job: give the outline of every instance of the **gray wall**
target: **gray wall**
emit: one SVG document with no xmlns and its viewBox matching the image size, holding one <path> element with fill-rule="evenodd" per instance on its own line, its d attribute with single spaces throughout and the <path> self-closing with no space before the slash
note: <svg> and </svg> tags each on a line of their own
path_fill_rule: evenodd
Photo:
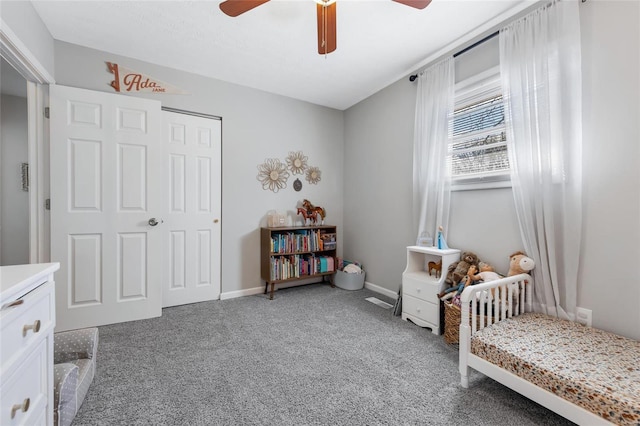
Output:
<svg viewBox="0 0 640 426">
<path fill-rule="evenodd" d="M 54 41 L 46 27 L 29 1 L 2 1 L 0 8 L 0 15 L 3 21 L 15 34 L 34 57 L 50 75 L 54 76 Z"/>
<path fill-rule="evenodd" d="M 578 305 L 593 310 L 593 325 L 637 339 L 640 335 L 640 280 L 629 273 L 640 257 L 640 155 L 639 151 L 640 95 L 639 79 L 640 71 L 640 3 L 619 1 L 591 2 L 580 4 L 583 60 L 584 182 L 584 223 Z M 415 106 L 415 85 L 405 78 L 345 111 L 345 257 L 361 260 L 367 269 L 367 282 L 397 292 L 405 264 L 405 246 L 415 244 L 416 233 L 411 220 L 413 119 Z M 499 272 L 507 272 L 507 255 L 522 247 L 511 188 L 453 192 L 448 237 L 449 246 L 473 251 L 493 263 Z M 491 55 L 474 50 L 461 56 L 456 70 L 458 79 L 491 66 Z"/>
<path fill-rule="evenodd" d="M 21 163 L 28 161 L 27 137 L 27 102 L 26 98 L 7 95 L 2 95 L 0 105 L 0 196 L 1 200 L 0 223 L 0 265 L 11 265 L 29 263 L 29 193 L 22 190 L 21 171 Z"/>
<path fill-rule="evenodd" d="M 160 100 L 164 106 L 221 116 L 223 132 L 222 179 L 222 292 L 224 297 L 238 291 L 263 288 L 259 274 L 259 227 L 264 222 L 266 211 L 274 209 L 294 212 L 297 202 L 305 198 L 327 209 L 326 223 L 338 226 L 339 235 L 342 231 L 343 199 L 343 112 L 196 75 L 62 42 L 55 42 L 56 71 L 55 77 L 58 84 L 108 92 L 114 92 L 109 85 L 113 78 L 104 61 L 114 62 L 186 90 L 191 95 L 146 94 L 141 96 Z M 267 158 L 279 158 L 282 162 L 290 151 L 301 151 L 309 158 L 309 165 L 319 167 L 322 172 L 322 181 L 317 185 L 309 185 L 302 176 L 303 188 L 299 193 L 293 190 L 291 176 L 287 188 L 276 194 L 263 190 L 257 178 L 257 166 Z"/>
</svg>

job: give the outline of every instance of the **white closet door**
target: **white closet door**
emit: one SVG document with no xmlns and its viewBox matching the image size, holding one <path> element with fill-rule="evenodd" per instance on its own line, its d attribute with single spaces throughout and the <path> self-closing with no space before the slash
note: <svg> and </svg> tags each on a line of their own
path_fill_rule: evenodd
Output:
<svg viewBox="0 0 640 426">
<path fill-rule="evenodd" d="M 163 264 L 163 307 L 213 300 L 220 298 L 221 230 L 221 121 L 217 119 L 163 111 L 163 135 L 166 155 L 163 165 L 164 186 L 168 211 L 163 228 L 165 257 Z"/>
<path fill-rule="evenodd" d="M 160 222 L 162 214 L 162 151 L 160 102 L 106 93 L 54 85 L 50 87 L 51 231 L 51 260 L 61 264 L 56 280 L 57 331 L 161 316 L 162 224 L 151 226 L 150 219 L 155 218 Z"/>
</svg>

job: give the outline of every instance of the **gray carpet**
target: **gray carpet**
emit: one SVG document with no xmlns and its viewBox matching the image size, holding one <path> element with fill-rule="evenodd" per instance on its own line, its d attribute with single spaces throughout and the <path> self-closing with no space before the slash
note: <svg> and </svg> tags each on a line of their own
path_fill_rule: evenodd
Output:
<svg viewBox="0 0 640 426">
<path fill-rule="evenodd" d="M 368 290 L 347 291 L 325 285 L 307 285 L 277 291 L 273 302 L 262 295 L 164 309 L 160 318 L 100 327 L 97 374 L 73 425 L 480 425 L 563 425 L 571 423 L 488 378 L 474 372 L 468 391 L 460 387 L 457 366 L 458 348 L 446 344 L 441 337 L 392 315 L 392 309 L 386 309 L 364 300 L 371 295 L 388 302 L 392 301 Z"/>
</svg>

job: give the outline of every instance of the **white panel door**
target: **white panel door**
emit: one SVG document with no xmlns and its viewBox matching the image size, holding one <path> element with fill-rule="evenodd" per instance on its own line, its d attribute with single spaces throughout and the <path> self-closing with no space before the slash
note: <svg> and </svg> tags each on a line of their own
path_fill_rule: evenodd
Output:
<svg viewBox="0 0 640 426">
<path fill-rule="evenodd" d="M 162 152 L 160 102 L 88 90 L 52 85 L 50 89 L 51 228 L 51 260 L 59 262 L 61 266 L 56 276 L 56 293 L 57 331 L 161 316 L 161 280 L 162 244 L 161 225 L 152 226 L 148 223 L 153 216 L 160 222 L 162 214 L 161 162 Z"/>
<path fill-rule="evenodd" d="M 163 134 L 165 150 L 164 169 L 164 185 L 168 210 L 163 228 L 165 259 L 163 263 L 163 307 L 173 306 L 216 299 L 220 297 L 220 284 L 221 244 L 220 237 L 221 191 L 221 121 L 217 119 L 163 111 Z"/>
</svg>

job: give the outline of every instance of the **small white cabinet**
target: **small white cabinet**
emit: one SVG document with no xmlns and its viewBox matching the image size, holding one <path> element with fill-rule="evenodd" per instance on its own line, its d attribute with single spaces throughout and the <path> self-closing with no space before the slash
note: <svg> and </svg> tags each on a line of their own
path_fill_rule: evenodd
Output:
<svg viewBox="0 0 640 426">
<path fill-rule="evenodd" d="M 53 333 L 55 325 L 55 302 L 53 273 L 60 268 L 58 263 L 49 263 L 0 267 L 0 424 L 4 426 L 27 425 L 53 425 Z"/>
<path fill-rule="evenodd" d="M 445 287 L 444 282 L 449 265 L 460 259 L 460 250 L 454 249 L 438 249 L 434 247 L 410 246 L 407 249 L 407 263 L 402 278 L 402 319 L 410 321 L 419 326 L 430 328 L 434 334 L 440 335 L 440 301 L 437 295 Z M 435 269 L 430 271 L 429 262 L 436 264 L 440 262 L 441 273 L 437 274 Z"/>
</svg>

